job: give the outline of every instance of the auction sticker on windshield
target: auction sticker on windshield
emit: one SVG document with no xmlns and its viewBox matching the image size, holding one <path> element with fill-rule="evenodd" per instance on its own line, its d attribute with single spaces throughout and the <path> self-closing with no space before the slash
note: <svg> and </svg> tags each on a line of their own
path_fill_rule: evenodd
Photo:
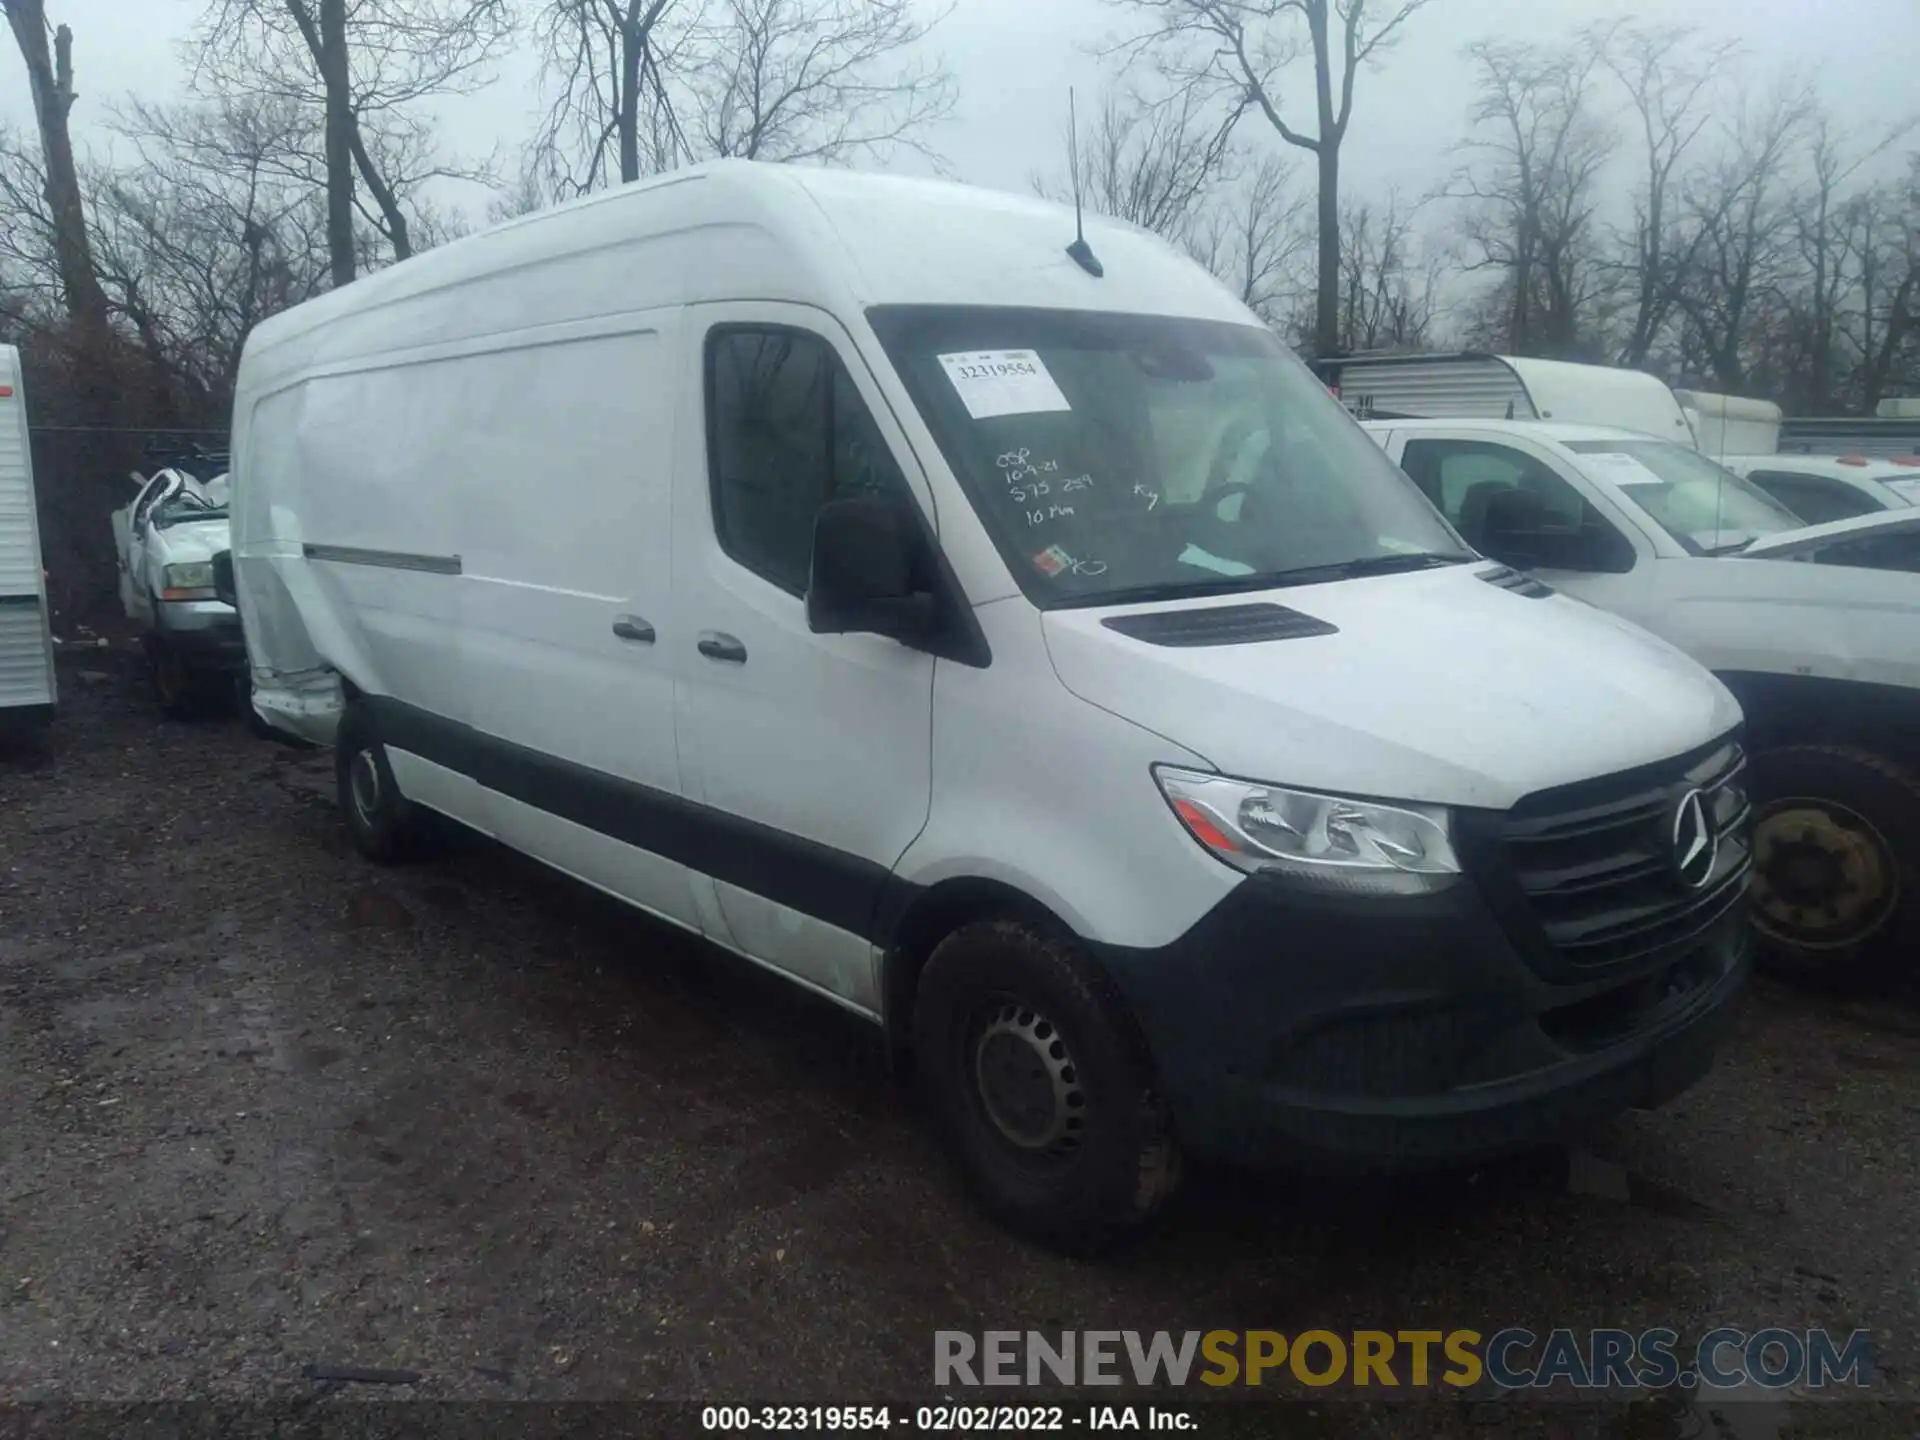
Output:
<svg viewBox="0 0 1920 1440">
<path fill-rule="evenodd" d="M 1600 466 L 1606 477 L 1614 483 L 1624 486 L 1660 484 L 1667 483 L 1665 479 L 1633 456 L 1617 452 L 1594 451 L 1584 453 L 1584 459 Z"/>
<path fill-rule="evenodd" d="M 977 420 L 1009 415 L 1069 411 L 1071 407 L 1038 354 L 1031 349 L 950 353 L 937 356 L 972 418 Z"/>
</svg>

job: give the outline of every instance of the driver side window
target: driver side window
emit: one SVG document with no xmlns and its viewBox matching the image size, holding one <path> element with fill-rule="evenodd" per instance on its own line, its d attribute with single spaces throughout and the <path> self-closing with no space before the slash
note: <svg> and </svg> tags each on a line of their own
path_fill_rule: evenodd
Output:
<svg viewBox="0 0 1920 1440">
<path fill-rule="evenodd" d="M 1635 556 L 1631 543 L 1568 482 L 1531 454 L 1498 442 L 1448 439 L 1413 439 L 1405 444 L 1401 467 L 1471 545 L 1485 555 L 1519 567 L 1623 573 L 1633 568 Z"/>
</svg>

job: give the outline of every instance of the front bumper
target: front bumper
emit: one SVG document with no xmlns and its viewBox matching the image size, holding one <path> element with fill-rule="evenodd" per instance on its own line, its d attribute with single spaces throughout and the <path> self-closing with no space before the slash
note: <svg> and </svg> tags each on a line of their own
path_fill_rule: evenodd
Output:
<svg viewBox="0 0 1920 1440">
<path fill-rule="evenodd" d="M 1375 1172 L 1446 1167 L 1553 1144 L 1627 1108 L 1657 1104 L 1686 1088 L 1708 1071 L 1749 970 L 1744 900 L 1685 943 L 1622 967 L 1554 984 L 1526 962 L 1467 876 L 1438 896 L 1361 902 L 1302 895 L 1268 879 L 1248 879 L 1174 944 L 1159 950 L 1095 947 L 1144 1029 L 1183 1146 L 1207 1158 L 1309 1171 Z"/>
<path fill-rule="evenodd" d="M 239 614 L 234 607 L 218 600 L 202 601 L 160 601 L 155 604 L 155 635 L 196 666 L 244 673 L 248 666 L 247 653 Z"/>
</svg>

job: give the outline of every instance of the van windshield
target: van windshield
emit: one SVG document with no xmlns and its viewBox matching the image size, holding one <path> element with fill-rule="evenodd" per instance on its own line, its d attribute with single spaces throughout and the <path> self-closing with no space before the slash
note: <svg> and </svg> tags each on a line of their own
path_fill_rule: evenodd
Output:
<svg viewBox="0 0 1920 1440">
<path fill-rule="evenodd" d="M 877 306 L 868 316 L 953 471 L 1024 591 L 1042 606 L 1107 604 L 1266 588 L 1478 559 L 1294 354 L 1260 327 L 1179 318 L 1000 308 Z"/>
<path fill-rule="evenodd" d="M 1596 477 L 1621 488 L 1622 493 L 1678 541 L 1691 555 L 1730 554 L 1763 536 L 1806 527 L 1805 523 L 1755 485 L 1699 453 L 1668 441 L 1624 439 L 1566 441 L 1566 448 L 1587 458 Z"/>
</svg>

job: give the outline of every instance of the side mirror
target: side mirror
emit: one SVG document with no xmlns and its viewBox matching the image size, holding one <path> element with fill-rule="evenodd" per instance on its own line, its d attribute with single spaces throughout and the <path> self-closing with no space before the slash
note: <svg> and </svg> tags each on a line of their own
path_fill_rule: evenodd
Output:
<svg viewBox="0 0 1920 1440">
<path fill-rule="evenodd" d="M 234 579 L 233 558 L 230 550 L 222 550 L 212 558 L 213 587 L 219 600 L 237 609 L 237 594 Z"/>
<path fill-rule="evenodd" d="M 827 502 L 816 517 L 810 579 L 806 599 L 808 626 L 814 633 L 873 633 L 911 644 L 931 634 L 935 626 L 932 590 L 923 583 L 925 544 L 912 514 L 901 505 L 869 496 Z"/>
</svg>

